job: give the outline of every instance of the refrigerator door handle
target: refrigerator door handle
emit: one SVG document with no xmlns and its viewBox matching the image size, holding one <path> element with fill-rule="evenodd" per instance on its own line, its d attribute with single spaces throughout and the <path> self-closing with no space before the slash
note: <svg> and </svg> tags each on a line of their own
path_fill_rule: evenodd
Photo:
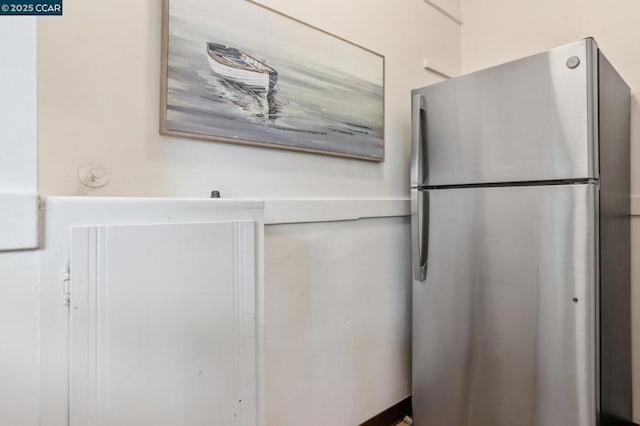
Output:
<svg viewBox="0 0 640 426">
<path fill-rule="evenodd" d="M 423 281 L 426 279 L 429 235 L 429 213 L 430 207 L 428 191 L 422 191 L 415 189 L 412 190 L 411 205 L 411 212 L 412 218 L 411 222 L 412 234 L 412 245 L 414 273 L 414 279 L 418 281 Z"/>
<path fill-rule="evenodd" d="M 426 155 L 427 149 L 426 126 L 426 105 L 424 97 L 419 94 L 415 94 L 412 99 L 412 146 L 411 179 L 411 187 L 418 187 L 426 184 Z"/>
</svg>

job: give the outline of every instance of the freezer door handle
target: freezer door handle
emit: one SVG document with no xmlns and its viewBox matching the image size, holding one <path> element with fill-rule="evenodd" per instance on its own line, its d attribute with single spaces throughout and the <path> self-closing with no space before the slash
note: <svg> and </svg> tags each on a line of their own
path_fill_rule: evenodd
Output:
<svg viewBox="0 0 640 426">
<path fill-rule="evenodd" d="M 418 281 L 424 281 L 426 278 L 429 236 L 429 212 L 430 208 L 429 197 L 429 191 L 412 190 L 411 205 L 412 248 L 413 258 L 414 279 Z"/>
<path fill-rule="evenodd" d="M 411 187 L 416 187 L 427 184 L 426 180 L 427 172 L 426 156 L 427 150 L 426 121 L 426 103 L 424 97 L 419 94 L 415 94 L 412 99 L 412 146 L 411 179 Z"/>
</svg>

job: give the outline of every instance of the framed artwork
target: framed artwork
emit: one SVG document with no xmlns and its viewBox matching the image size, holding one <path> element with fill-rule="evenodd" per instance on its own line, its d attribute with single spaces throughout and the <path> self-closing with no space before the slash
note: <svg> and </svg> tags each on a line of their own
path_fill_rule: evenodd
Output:
<svg viewBox="0 0 640 426">
<path fill-rule="evenodd" d="M 327 154 L 374 161 L 384 161 L 384 57 L 371 51 L 249 0 L 164 0 L 161 108 L 160 130 L 161 134 Z"/>
</svg>

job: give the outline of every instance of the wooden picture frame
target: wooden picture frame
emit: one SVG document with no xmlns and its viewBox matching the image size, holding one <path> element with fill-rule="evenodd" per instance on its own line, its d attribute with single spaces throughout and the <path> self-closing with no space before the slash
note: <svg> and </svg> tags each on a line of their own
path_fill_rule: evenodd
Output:
<svg viewBox="0 0 640 426">
<path fill-rule="evenodd" d="M 385 60 L 384 56 L 250 0 L 163 0 L 160 130 L 162 135 L 200 139 L 330 155 L 379 162 L 385 159 Z M 256 21 L 263 26 L 256 30 Z"/>
</svg>

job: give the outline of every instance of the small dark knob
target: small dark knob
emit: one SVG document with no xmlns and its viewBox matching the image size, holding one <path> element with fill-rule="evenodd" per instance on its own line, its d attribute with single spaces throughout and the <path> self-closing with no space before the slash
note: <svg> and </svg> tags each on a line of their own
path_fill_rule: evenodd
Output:
<svg viewBox="0 0 640 426">
<path fill-rule="evenodd" d="M 215 191 L 211 191 L 211 195 L 210 198 L 221 198 L 221 196 L 220 191 L 214 190 Z"/>
</svg>

